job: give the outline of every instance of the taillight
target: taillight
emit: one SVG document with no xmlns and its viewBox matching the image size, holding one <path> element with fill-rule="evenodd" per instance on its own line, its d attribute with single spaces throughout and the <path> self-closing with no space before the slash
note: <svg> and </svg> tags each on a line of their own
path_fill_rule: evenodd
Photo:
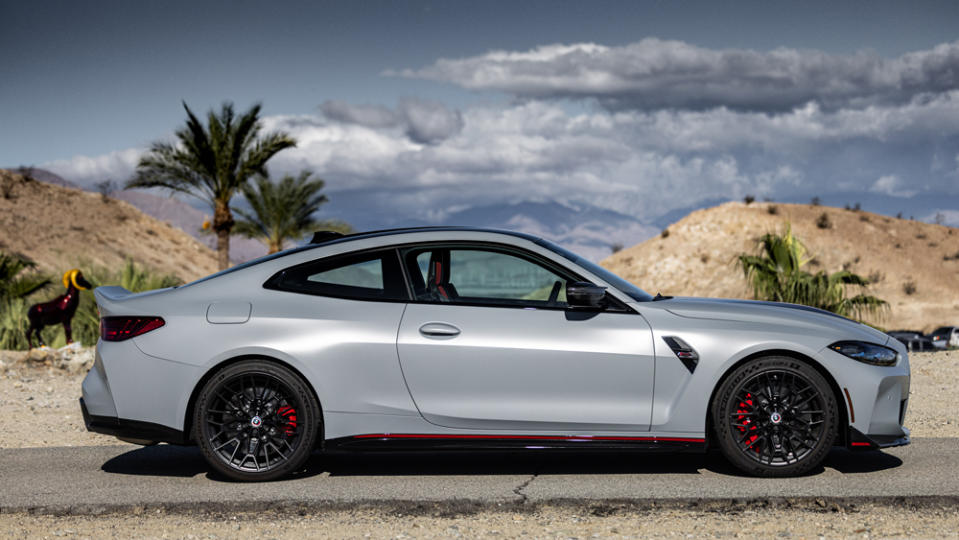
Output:
<svg viewBox="0 0 959 540">
<path fill-rule="evenodd" d="M 146 333 L 158 328 L 162 327 L 165 323 L 163 319 L 158 317 L 117 316 L 105 317 L 100 319 L 100 331 L 101 339 L 105 341 L 123 341 Z"/>
</svg>

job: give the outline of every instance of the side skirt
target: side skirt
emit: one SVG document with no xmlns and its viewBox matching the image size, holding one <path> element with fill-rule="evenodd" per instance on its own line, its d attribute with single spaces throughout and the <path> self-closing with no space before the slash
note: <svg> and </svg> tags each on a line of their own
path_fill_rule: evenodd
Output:
<svg viewBox="0 0 959 540">
<path fill-rule="evenodd" d="M 330 450 L 436 450 L 440 449 L 463 450 L 548 449 L 600 450 L 604 449 L 625 450 L 682 452 L 701 452 L 706 450 L 706 440 L 701 438 L 668 437 L 586 436 L 543 435 L 457 434 L 431 434 L 388 433 L 384 434 L 366 434 L 327 440 L 325 447 Z"/>
</svg>

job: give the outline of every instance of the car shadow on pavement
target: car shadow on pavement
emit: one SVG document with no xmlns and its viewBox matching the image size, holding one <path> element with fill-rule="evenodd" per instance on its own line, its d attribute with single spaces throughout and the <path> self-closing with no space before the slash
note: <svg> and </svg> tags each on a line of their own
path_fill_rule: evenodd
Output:
<svg viewBox="0 0 959 540">
<path fill-rule="evenodd" d="M 614 474 L 701 474 L 705 471 L 727 476 L 746 476 L 726 461 L 719 452 L 677 454 L 601 451 L 544 450 L 522 452 L 512 451 L 374 452 L 345 452 L 313 453 L 304 470 L 291 477 L 295 479 L 327 473 L 331 476 L 381 476 L 563 474 L 567 475 Z M 211 472 L 198 448 L 170 445 L 157 445 L 129 451 L 106 461 L 101 468 L 105 473 L 150 476 L 193 477 L 203 473 L 211 480 L 230 481 Z M 870 473 L 897 467 L 904 463 L 898 457 L 881 452 L 853 452 L 838 448 L 831 451 L 823 466 L 813 470 L 807 476 L 821 474 L 828 468 L 843 474 Z"/>
</svg>

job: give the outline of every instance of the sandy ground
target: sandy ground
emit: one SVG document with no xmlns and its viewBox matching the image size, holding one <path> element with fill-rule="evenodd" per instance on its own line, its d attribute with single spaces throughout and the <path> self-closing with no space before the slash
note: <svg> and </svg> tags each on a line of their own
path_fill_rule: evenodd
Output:
<svg viewBox="0 0 959 540">
<path fill-rule="evenodd" d="M 123 444 L 113 438 L 87 432 L 83 425 L 78 403 L 83 374 L 69 374 L 55 368 L 7 368 L 0 376 L 0 448 L 51 446 L 106 445 Z M 913 437 L 959 437 L 959 402 L 956 398 L 956 390 L 959 386 L 959 350 L 935 353 L 915 353 L 911 356 L 912 378 L 911 395 L 905 424 L 912 430 Z"/>
<path fill-rule="evenodd" d="M 760 508 L 711 511 L 676 509 L 592 511 L 588 508 L 544 506 L 523 512 L 486 510 L 464 515 L 406 515 L 385 509 L 369 509 L 281 512 L 272 511 L 230 514 L 143 512 L 134 515 L 60 516 L 0 513 L 0 538 L 232 538 L 242 537 L 284 538 L 686 538 L 959 538 L 959 508 L 953 506 L 912 508 L 865 505 L 848 508 Z M 20 447 L 123 444 L 115 439 L 85 432 L 77 403 L 82 375 L 49 368 L 7 368 L 0 377 L 0 448 Z M 919 353 L 912 355 L 912 393 L 906 422 L 915 437 L 959 437 L 955 391 L 959 386 L 959 351 L 940 353 Z"/>
<path fill-rule="evenodd" d="M 72 516 L 62 517 L 15 514 L 0 514 L 0 531 L 10 537 L 129 538 L 331 538 L 748 538 L 959 538 L 959 508 L 913 509 L 867 505 L 838 511 L 805 509 L 759 509 L 712 512 L 677 509 L 617 512 L 610 515 L 598 515 L 587 508 L 543 507 L 524 513 L 487 511 L 461 516 L 407 515 L 368 509 L 345 511 L 286 513 L 263 512 L 222 515 L 193 515 L 154 513 L 135 515 Z"/>
</svg>

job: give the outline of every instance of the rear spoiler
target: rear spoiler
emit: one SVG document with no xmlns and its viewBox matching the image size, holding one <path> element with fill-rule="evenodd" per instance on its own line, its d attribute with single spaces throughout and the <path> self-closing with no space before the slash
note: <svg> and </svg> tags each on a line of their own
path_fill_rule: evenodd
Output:
<svg viewBox="0 0 959 540">
<path fill-rule="evenodd" d="M 147 297 L 152 295 L 170 290 L 169 288 L 153 290 L 139 293 L 135 293 L 119 286 L 102 286 L 94 289 L 93 293 L 101 316 L 126 315 L 139 315 L 142 308 L 142 304 L 138 302 L 130 302 L 130 301 Z"/>
<path fill-rule="evenodd" d="M 94 289 L 94 295 L 98 303 L 105 302 L 115 302 L 120 301 L 130 296 L 136 294 L 120 286 L 102 286 Z"/>
</svg>

